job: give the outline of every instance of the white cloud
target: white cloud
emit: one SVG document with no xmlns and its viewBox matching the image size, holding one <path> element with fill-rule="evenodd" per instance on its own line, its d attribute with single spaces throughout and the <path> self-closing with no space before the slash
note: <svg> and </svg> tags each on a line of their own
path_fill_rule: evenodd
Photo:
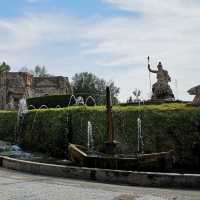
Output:
<svg viewBox="0 0 200 200">
<path fill-rule="evenodd" d="M 48 0 L 26 0 L 27 2 L 33 4 L 31 3 L 35 3 L 47 1 Z"/>
<path fill-rule="evenodd" d="M 33 66 L 37 64 L 44 64 L 49 67 L 51 73 L 71 75 L 76 72 L 80 72 L 86 70 L 91 71 L 104 78 L 108 79 L 113 79 L 118 83 L 121 88 L 121 99 L 126 99 L 136 87 L 143 90 L 143 96 L 147 96 L 149 89 L 148 73 L 146 63 L 146 56 L 151 56 L 154 68 L 159 60 L 161 60 L 173 79 L 172 86 L 174 85 L 174 80 L 178 79 L 179 96 L 182 98 L 188 98 L 186 91 L 191 87 L 199 83 L 199 76 L 200 70 L 199 63 L 200 41 L 200 11 L 200 2 L 196 0 L 189 1 L 183 0 L 171 0 L 167 1 L 161 0 L 104 0 L 104 3 L 108 3 L 120 9 L 126 9 L 133 13 L 133 15 L 114 17 L 99 17 L 91 19 L 82 19 L 63 14 L 42 14 L 34 13 L 21 17 L 13 19 L 0 19 L 0 60 L 6 60 L 13 65 L 16 70 L 25 65 L 29 66 Z M 134 13 L 140 13 L 136 17 Z M 152 75 L 152 81 L 156 77 Z"/>
<path fill-rule="evenodd" d="M 118 7 L 122 9 L 130 11 L 134 11 L 144 13 L 147 15 L 156 15 L 163 16 L 167 15 L 168 16 L 172 15 L 191 16 L 198 16 L 200 15 L 199 10 L 200 2 L 197 0 L 189 0 L 191 1 L 185 0 L 166 0 L 168 1 L 162 0 L 102 0 L 102 2 L 110 4 Z"/>
</svg>

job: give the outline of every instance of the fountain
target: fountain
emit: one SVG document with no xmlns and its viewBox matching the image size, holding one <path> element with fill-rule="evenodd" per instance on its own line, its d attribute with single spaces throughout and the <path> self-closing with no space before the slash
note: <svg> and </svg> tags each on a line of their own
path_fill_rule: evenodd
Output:
<svg viewBox="0 0 200 200">
<path fill-rule="evenodd" d="M 89 120 L 88 122 L 88 129 L 87 127 L 88 138 L 87 147 L 90 153 L 91 151 L 91 154 L 94 150 L 94 146 L 93 135 L 92 128 L 92 124 Z"/>
<path fill-rule="evenodd" d="M 43 106 L 39 106 L 41 107 L 38 109 L 37 110 L 36 112 L 32 123 L 31 132 L 34 130 L 34 125 L 36 121 L 38 113 L 39 110 L 41 109 L 47 109 L 49 108 L 45 105 L 41 105 Z M 34 105 L 33 108 L 35 108 Z M 32 106 L 31 104 L 30 106 Z"/>
<path fill-rule="evenodd" d="M 28 113 L 28 109 L 26 99 L 24 96 L 22 99 L 20 99 L 18 107 L 17 117 L 17 121 L 15 133 L 15 143 L 19 143 L 20 135 L 21 134 L 24 121 L 24 118 L 27 113 Z"/>
<path fill-rule="evenodd" d="M 110 169 L 131 170 L 153 171 L 162 170 L 166 170 L 170 169 L 173 165 L 174 159 L 174 152 L 173 150 L 166 152 L 160 152 L 156 153 L 144 154 L 143 149 L 143 140 L 142 138 L 141 119 L 139 115 L 138 120 L 138 148 L 139 152 L 132 155 L 118 154 L 116 150 L 118 147 L 119 142 L 116 142 L 115 137 L 113 123 L 112 110 L 110 90 L 108 86 L 106 90 L 107 104 L 107 130 L 108 140 L 109 141 L 105 142 L 104 149 L 102 152 L 95 152 L 91 153 L 89 149 L 90 145 L 87 147 L 80 145 L 73 144 L 69 144 L 68 148 L 69 158 L 74 164 L 81 166 L 100 168 Z"/>
<path fill-rule="evenodd" d="M 39 109 L 48 109 L 48 106 L 44 105 L 42 105 L 42 107 L 41 105 Z"/>
<path fill-rule="evenodd" d="M 92 103 L 91 104 L 95 106 L 96 106 L 96 102 L 94 98 L 95 97 L 89 96 L 88 96 L 85 101 L 85 105 L 88 105 L 90 100 Z"/>
<path fill-rule="evenodd" d="M 74 100 L 74 104 L 81 105 L 87 105 L 91 102 L 92 105 L 96 105 L 96 102 L 94 98 L 95 97 L 89 96 L 85 99 L 85 101 L 84 103 L 84 98 L 81 96 L 76 97 L 75 95 L 71 95 L 69 101 L 69 102 L 67 106 L 68 107 L 73 104 L 72 103 Z"/>
<path fill-rule="evenodd" d="M 17 120 L 15 130 L 14 144 L 15 143 L 13 146 L 11 143 L 5 143 L 2 145 L 3 140 L 2 142 L 1 140 L 1 144 L 0 155 L 3 156 L 7 156 L 17 158 L 29 159 L 31 155 L 30 153 L 27 153 L 22 150 L 18 145 L 21 141 L 20 142 L 21 137 L 20 137 L 23 131 L 24 121 L 25 116 L 28 112 L 27 103 L 26 104 L 26 99 L 24 96 L 19 102 L 17 116 Z"/>
<path fill-rule="evenodd" d="M 30 105 L 29 104 L 28 109 L 36 109 L 36 107 L 32 105 Z"/>
<path fill-rule="evenodd" d="M 143 149 L 144 143 L 143 144 L 142 130 L 142 124 L 141 119 L 139 116 L 137 119 L 138 133 L 138 146 L 137 150 L 138 148 L 138 153 L 144 153 Z"/>
<path fill-rule="evenodd" d="M 24 96 L 19 102 L 18 116 L 19 115 L 20 116 L 24 114 L 28 113 L 28 111 L 26 99 Z"/>
<path fill-rule="evenodd" d="M 71 95 L 69 101 L 68 105 L 67 106 L 68 108 L 70 104 L 71 105 L 73 99 L 76 104 L 76 99 L 75 95 Z"/>
<path fill-rule="evenodd" d="M 76 98 L 76 104 L 80 105 L 84 105 L 85 104 L 84 101 L 83 97 L 79 96 Z"/>
<path fill-rule="evenodd" d="M 142 122 L 140 109 L 140 105 L 141 103 L 139 99 L 138 105 L 139 103 L 139 108 L 137 122 L 137 129 L 138 133 L 137 138 L 138 145 L 137 149 L 138 153 L 144 153 L 144 145 L 142 133 Z"/>
</svg>

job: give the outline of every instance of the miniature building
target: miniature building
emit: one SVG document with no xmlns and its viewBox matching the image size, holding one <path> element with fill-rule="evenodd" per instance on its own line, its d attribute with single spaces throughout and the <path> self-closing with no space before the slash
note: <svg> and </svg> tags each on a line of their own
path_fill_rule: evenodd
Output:
<svg viewBox="0 0 200 200">
<path fill-rule="evenodd" d="M 25 72 L 2 72 L 4 73 L 0 73 L 0 109 L 2 109 L 17 108 L 18 106 L 19 101 L 23 96 L 30 97 L 35 97 L 47 95 L 60 95 L 71 94 L 72 92 L 71 87 L 69 81 L 67 77 L 58 76 L 42 77 L 34 77 L 30 74 Z"/>
</svg>

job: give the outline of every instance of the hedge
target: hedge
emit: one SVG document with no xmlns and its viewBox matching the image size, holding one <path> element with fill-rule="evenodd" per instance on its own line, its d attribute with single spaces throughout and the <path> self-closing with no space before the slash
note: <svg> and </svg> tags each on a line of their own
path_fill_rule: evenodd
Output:
<svg viewBox="0 0 200 200">
<path fill-rule="evenodd" d="M 49 108 L 51 108 L 62 107 L 60 108 L 67 107 L 69 105 L 74 105 L 76 102 L 72 95 L 49 95 L 51 96 L 46 95 L 48 96 L 35 97 L 29 98 L 28 97 L 27 102 L 29 109 L 38 108 L 39 108 L 45 105 L 46 106 Z M 87 101 L 87 105 L 92 106 L 94 105 L 94 102 L 90 100 L 92 99 L 90 97 Z M 82 96 L 84 101 L 85 102 L 87 98 L 86 96 Z M 76 97 L 77 99 L 77 96 Z"/>
<path fill-rule="evenodd" d="M 200 166 L 200 108 L 196 107 L 190 107 L 185 104 L 165 104 L 161 105 L 145 105 L 138 108 L 138 106 L 131 106 L 123 107 L 117 106 L 113 108 L 113 114 L 116 139 L 120 142 L 122 151 L 128 154 L 137 152 L 137 119 L 139 113 L 142 119 L 142 128 L 144 139 L 144 148 L 145 152 L 152 152 L 167 151 L 171 149 L 175 150 L 177 154 L 178 162 L 180 165 L 189 167 Z M 25 117 L 23 123 L 23 128 L 20 137 L 20 142 L 23 147 L 28 150 L 37 151 L 50 154 L 56 157 L 63 157 L 66 149 L 66 145 L 72 138 L 73 143 L 87 145 L 87 122 L 91 121 L 93 128 L 93 132 L 96 150 L 100 149 L 102 145 L 109 138 L 106 134 L 106 115 L 104 106 L 87 107 L 85 106 L 73 106 L 68 108 L 35 110 L 31 110 Z M 0 112 L 0 139 L 12 141 L 15 135 L 16 119 L 17 116 L 15 112 Z M 69 126 L 71 121 L 73 126 Z M 74 135 L 70 135 L 72 131 Z"/>
<path fill-rule="evenodd" d="M 16 112 L 4 111 L 0 111 L 0 140 L 3 140 L 13 142 L 15 141 L 15 136 L 17 125 L 17 116 Z"/>
</svg>

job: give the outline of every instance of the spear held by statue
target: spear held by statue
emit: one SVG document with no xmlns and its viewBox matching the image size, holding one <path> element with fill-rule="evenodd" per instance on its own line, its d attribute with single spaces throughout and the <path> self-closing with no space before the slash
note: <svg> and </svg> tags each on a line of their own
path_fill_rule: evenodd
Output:
<svg viewBox="0 0 200 200">
<path fill-rule="evenodd" d="M 149 78 L 149 82 L 150 92 L 150 96 L 152 92 L 152 90 L 151 92 L 152 88 L 151 80 L 150 69 L 150 57 L 148 55 L 147 60 L 148 60 L 148 64 Z"/>
</svg>

